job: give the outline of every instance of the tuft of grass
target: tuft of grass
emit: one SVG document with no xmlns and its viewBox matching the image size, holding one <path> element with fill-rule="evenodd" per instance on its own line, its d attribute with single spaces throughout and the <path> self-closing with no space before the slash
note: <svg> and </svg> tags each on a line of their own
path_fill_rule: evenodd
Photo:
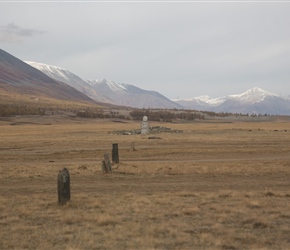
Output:
<svg viewBox="0 0 290 250">
<path fill-rule="evenodd" d="M 255 200 L 255 202 L 253 199 L 252 201 L 248 201 L 247 206 L 252 209 L 258 209 L 262 207 L 262 206 L 259 201 Z"/>
<path fill-rule="evenodd" d="M 97 225 L 102 226 L 100 227 L 105 226 L 110 226 L 110 225 L 114 226 L 119 223 L 118 217 L 114 217 L 109 215 L 103 214 L 101 214 L 101 215 L 97 217 Z"/>
<path fill-rule="evenodd" d="M 186 215 L 190 215 L 188 216 L 194 215 L 200 213 L 201 210 L 200 209 L 198 206 L 192 206 L 188 208 L 184 208 L 182 211 L 183 214 Z"/>
</svg>

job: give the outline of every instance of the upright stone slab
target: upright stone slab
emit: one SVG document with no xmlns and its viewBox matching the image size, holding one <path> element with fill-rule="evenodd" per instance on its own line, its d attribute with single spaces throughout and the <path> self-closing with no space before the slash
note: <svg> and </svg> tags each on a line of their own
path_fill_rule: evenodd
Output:
<svg viewBox="0 0 290 250">
<path fill-rule="evenodd" d="M 149 132 L 149 126 L 148 117 L 146 116 L 144 116 L 142 121 L 141 124 L 141 134 L 148 134 Z"/>
<path fill-rule="evenodd" d="M 112 145 L 112 163 L 114 164 L 118 164 L 119 162 L 118 146 L 119 145 L 115 143 L 115 144 Z"/>
<path fill-rule="evenodd" d="M 67 204 L 65 203 L 70 200 L 70 176 L 69 172 L 67 168 L 63 168 L 63 169 L 59 171 L 57 179 L 58 197 L 58 203 L 61 205 Z"/>
<path fill-rule="evenodd" d="M 104 154 L 104 158 L 102 162 L 102 169 L 103 167 L 103 161 L 105 165 L 106 166 L 104 166 L 106 174 L 107 172 L 111 172 L 112 170 L 110 160 L 109 155 L 110 154 L 106 153 Z"/>
<path fill-rule="evenodd" d="M 106 165 L 105 160 L 102 160 L 102 171 L 103 173 L 107 173 L 108 172 L 107 169 Z"/>
</svg>

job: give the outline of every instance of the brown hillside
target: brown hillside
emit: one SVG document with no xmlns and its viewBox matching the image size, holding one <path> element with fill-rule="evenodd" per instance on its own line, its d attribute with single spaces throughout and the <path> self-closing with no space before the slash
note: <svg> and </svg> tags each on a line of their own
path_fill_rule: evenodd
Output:
<svg viewBox="0 0 290 250">
<path fill-rule="evenodd" d="M 24 94 L 25 95 L 33 95 L 64 100 L 83 102 L 92 103 L 90 104 L 96 103 L 85 95 L 73 88 L 65 84 L 66 83 L 59 82 L 49 77 L 41 72 L 8 53 L 0 49 L 0 90 L 12 93 Z"/>
</svg>

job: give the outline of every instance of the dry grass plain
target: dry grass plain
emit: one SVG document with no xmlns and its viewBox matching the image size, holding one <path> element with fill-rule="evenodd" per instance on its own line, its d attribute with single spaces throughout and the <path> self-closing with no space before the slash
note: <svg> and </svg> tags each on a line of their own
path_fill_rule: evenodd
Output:
<svg viewBox="0 0 290 250">
<path fill-rule="evenodd" d="M 184 124 L 150 124 L 183 130 L 183 133 L 161 133 L 157 135 L 162 139 L 148 139 L 148 135 L 117 135 L 110 132 L 117 129 L 139 129 L 139 123 L 130 121 L 123 123 L 106 120 L 78 119 L 53 116 L 19 118 L 0 119 L 0 249 L 290 249 L 290 120 L 276 119 L 270 122 L 196 122 Z M 71 175 L 71 201 L 65 206 L 58 206 L 56 180 L 59 168 L 67 167 Z M 113 174 L 101 174 L 101 161 L 104 153 L 111 153 L 112 143 L 119 143 L 120 164 L 113 166 Z M 135 142 L 136 151 L 130 152 L 131 142 Z"/>
</svg>

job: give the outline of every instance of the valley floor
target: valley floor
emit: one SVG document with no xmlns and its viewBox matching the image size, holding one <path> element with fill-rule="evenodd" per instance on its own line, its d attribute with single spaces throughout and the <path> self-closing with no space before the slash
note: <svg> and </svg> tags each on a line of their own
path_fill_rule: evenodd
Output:
<svg viewBox="0 0 290 250">
<path fill-rule="evenodd" d="M 106 120 L 72 118 L 56 116 L 45 117 L 21 117 L 0 119 L 0 249 L 198 249 L 290 249 L 290 124 L 288 120 L 278 119 L 271 122 L 240 122 L 236 121 L 218 122 L 196 122 L 184 124 L 152 123 L 151 126 L 162 126 L 184 131 L 180 133 L 160 133 L 156 135 L 162 139 L 148 139 L 150 135 L 117 135 L 111 131 L 136 129 L 140 128 L 140 123 L 131 121 L 121 122 Z M 57 173 L 64 167 L 68 167 L 71 177 L 71 201 L 62 207 L 57 204 Z M 113 172 L 105 175 L 101 171 L 101 163 L 104 153 L 111 153 L 113 143 L 118 143 L 120 163 L 113 165 Z M 133 141 L 136 151 L 130 151 Z"/>
</svg>

